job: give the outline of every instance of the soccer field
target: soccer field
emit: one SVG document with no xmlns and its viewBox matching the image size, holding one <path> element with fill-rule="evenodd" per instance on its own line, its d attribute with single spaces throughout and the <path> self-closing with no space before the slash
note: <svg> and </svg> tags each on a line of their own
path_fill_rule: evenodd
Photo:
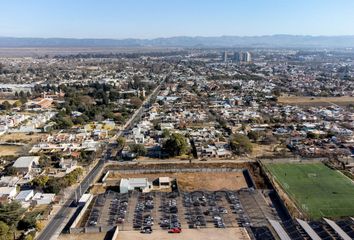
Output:
<svg viewBox="0 0 354 240">
<path fill-rule="evenodd" d="M 275 179 L 282 187 L 296 204 L 310 219 L 318 219 L 322 217 L 328 217 L 335 218 L 347 216 L 354 216 L 354 185 L 351 180 L 337 171 L 331 169 L 320 163 L 278 163 L 274 164 L 266 164 L 267 169 L 271 172 Z"/>
</svg>

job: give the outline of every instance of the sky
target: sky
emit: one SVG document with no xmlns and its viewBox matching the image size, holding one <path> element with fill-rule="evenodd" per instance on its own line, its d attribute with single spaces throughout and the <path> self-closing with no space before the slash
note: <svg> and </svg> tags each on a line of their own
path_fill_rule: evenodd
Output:
<svg viewBox="0 0 354 240">
<path fill-rule="evenodd" d="M 354 35 L 354 0 L 123 0 L 0 0 L 0 36 L 19 37 L 54 37 L 77 38 L 112 38 L 116 39 L 131 38 L 150 38 L 180 36 L 221 36 L 225 35 L 242 36 L 252 36 L 282 34 L 305 35 Z"/>
</svg>

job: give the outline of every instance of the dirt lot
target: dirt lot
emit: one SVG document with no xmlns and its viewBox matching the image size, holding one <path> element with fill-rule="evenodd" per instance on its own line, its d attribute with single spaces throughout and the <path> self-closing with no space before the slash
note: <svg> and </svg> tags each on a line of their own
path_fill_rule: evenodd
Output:
<svg viewBox="0 0 354 240">
<path fill-rule="evenodd" d="M 193 173 L 171 173 L 149 174 L 124 174 L 116 173 L 111 175 L 108 179 L 108 181 L 117 181 L 121 178 L 144 177 L 148 178 L 149 180 L 153 180 L 157 178 L 162 176 L 166 176 L 177 179 L 181 191 L 188 191 L 203 190 L 216 191 L 221 189 L 236 190 L 248 186 L 245 180 L 242 172 L 215 172 L 205 173 L 195 172 Z"/>
<path fill-rule="evenodd" d="M 6 101 L 7 101 L 11 104 L 15 103 L 15 102 L 19 100 L 12 100 L 4 99 L 0 99 L 0 104 L 1 104 Z"/>
<path fill-rule="evenodd" d="M 0 157 L 7 156 L 16 156 L 20 154 L 22 150 L 22 147 L 20 146 L 1 145 L 0 146 Z"/>
<path fill-rule="evenodd" d="M 151 234 L 142 234 L 137 231 L 123 231 L 119 232 L 117 240 L 125 240 L 129 239 L 140 240 L 178 240 L 186 240 L 190 239 L 197 240 L 201 239 L 206 240 L 216 240 L 214 239 L 223 240 L 246 240 L 250 239 L 245 229 L 241 228 L 233 228 L 221 229 L 212 228 L 208 229 L 183 229 L 183 232 L 180 234 L 168 234 L 167 231 L 161 230 L 156 230 Z M 96 234 L 62 234 L 57 240 L 102 240 L 106 237 L 104 233 L 98 233 Z"/>
<path fill-rule="evenodd" d="M 347 96 L 339 97 L 313 97 L 293 96 L 282 96 L 278 98 L 278 102 L 280 103 L 287 104 L 292 104 L 308 106 L 315 105 L 315 106 L 324 105 L 336 104 L 341 105 L 346 105 L 350 104 L 354 102 L 354 97 Z"/>
<path fill-rule="evenodd" d="M 45 136 L 47 134 L 37 133 L 32 134 L 22 133 L 8 133 L 1 136 L 0 137 L 0 142 L 18 142 L 28 144 L 33 144 L 39 141 L 39 139 Z"/>
</svg>

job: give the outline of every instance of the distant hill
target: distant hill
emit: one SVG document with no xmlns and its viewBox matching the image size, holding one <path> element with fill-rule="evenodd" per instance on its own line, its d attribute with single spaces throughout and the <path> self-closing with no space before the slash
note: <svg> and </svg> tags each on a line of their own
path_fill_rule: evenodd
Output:
<svg viewBox="0 0 354 240">
<path fill-rule="evenodd" d="M 267 36 L 249 36 L 245 37 L 235 36 L 205 37 L 184 37 L 186 36 L 165 38 L 145 39 L 87 39 L 65 38 L 26 38 L 0 37 L 0 47 L 78 47 L 244 47 L 287 48 L 343 48 L 354 47 L 354 36 L 312 36 L 290 35 L 271 35 Z"/>
</svg>

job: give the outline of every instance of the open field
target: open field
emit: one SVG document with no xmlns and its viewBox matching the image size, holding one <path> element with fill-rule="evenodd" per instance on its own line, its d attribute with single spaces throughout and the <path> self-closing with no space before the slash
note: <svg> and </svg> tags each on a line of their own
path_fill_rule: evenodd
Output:
<svg viewBox="0 0 354 240">
<path fill-rule="evenodd" d="M 8 142 L 8 143 L 12 142 L 16 142 L 28 144 L 32 144 L 37 143 L 40 139 L 42 137 L 46 135 L 45 133 L 36 133 L 32 134 L 22 133 L 7 133 L 1 136 L 0 137 L 0 142 Z"/>
<path fill-rule="evenodd" d="M 15 103 L 15 102 L 19 100 L 12 100 L 4 99 L 0 99 L 0 104 L 1 104 L 6 101 L 7 101 L 11 104 Z"/>
<path fill-rule="evenodd" d="M 340 105 L 344 105 L 353 104 L 354 102 L 354 97 L 347 96 L 339 97 L 315 97 L 295 96 L 282 96 L 278 98 L 278 102 L 280 103 L 294 105 L 301 105 L 308 106 L 315 105 L 313 106 L 326 105 L 335 104 Z"/>
<path fill-rule="evenodd" d="M 19 154 L 21 151 L 23 147 L 19 146 L 4 145 L 0 145 L 0 157 L 5 156 L 15 156 L 19 155 Z"/>
<path fill-rule="evenodd" d="M 180 190 L 185 191 L 205 190 L 214 191 L 221 190 L 219 189 L 237 190 L 241 188 L 248 187 L 242 172 L 213 172 L 205 173 L 197 172 L 191 173 L 170 173 L 148 174 L 127 174 L 115 173 L 111 175 L 108 179 L 108 183 L 113 180 L 114 182 L 119 179 L 124 178 L 143 177 L 152 180 L 162 176 L 166 176 L 177 179 Z"/>
<path fill-rule="evenodd" d="M 336 218 L 354 215 L 354 182 L 339 172 L 331 169 L 320 163 L 278 163 L 274 164 L 266 164 L 267 169 L 269 170 L 276 180 L 300 209 L 311 219 L 318 219 L 322 217 L 327 217 Z"/>
</svg>

